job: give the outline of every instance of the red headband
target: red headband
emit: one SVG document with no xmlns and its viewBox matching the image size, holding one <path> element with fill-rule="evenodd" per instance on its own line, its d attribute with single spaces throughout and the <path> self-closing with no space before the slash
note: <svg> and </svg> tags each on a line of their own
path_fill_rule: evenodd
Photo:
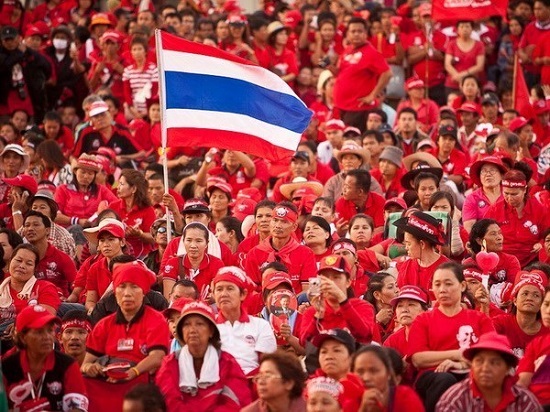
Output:
<svg viewBox="0 0 550 412">
<path fill-rule="evenodd" d="M 477 280 L 480 282 L 482 282 L 482 274 L 479 270 L 472 268 L 467 268 L 463 270 L 464 277 L 467 278 L 472 278 Z"/>
<path fill-rule="evenodd" d="M 90 321 L 73 319 L 62 323 L 61 328 L 61 332 L 63 333 L 66 329 L 71 328 L 78 328 L 85 329 L 87 333 L 91 333 L 92 329 L 91 323 L 89 322 Z"/>
<path fill-rule="evenodd" d="M 502 184 L 503 187 L 514 188 L 524 188 L 527 186 L 527 182 L 525 181 L 519 181 L 502 180 L 501 184 Z"/>
<path fill-rule="evenodd" d="M 276 206 L 274 210 L 273 208 L 272 215 L 273 218 L 285 219 L 293 223 L 297 222 L 298 215 L 292 210 L 284 206 Z"/>
<path fill-rule="evenodd" d="M 338 242 L 340 243 L 336 243 L 332 248 L 332 252 L 335 252 L 340 250 L 345 249 L 351 252 L 355 255 L 357 254 L 357 250 L 356 249 L 351 243 L 345 242 Z"/>
</svg>

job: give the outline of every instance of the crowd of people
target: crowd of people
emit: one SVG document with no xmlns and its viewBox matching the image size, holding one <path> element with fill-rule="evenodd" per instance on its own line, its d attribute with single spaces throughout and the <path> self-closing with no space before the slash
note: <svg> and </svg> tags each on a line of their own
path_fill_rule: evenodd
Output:
<svg viewBox="0 0 550 412">
<path fill-rule="evenodd" d="M 550 410 L 550 38 L 550 0 L 509 0 L 507 15 L 434 22 L 430 1 L 305 0 L 292 2 L 266 1 L 247 13 L 236 0 L 166 1 L 130 0 L 4 0 L 0 2 L 0 263 L 4 276 L 0 286 L 1 371 L 6 407 L 14 411 L 277 411 L 412 412 Z M 277 161 L 247 153 L 247 141 L 242 142 L 242 151 L 182 146 L 161 151 L 161 115 L 155 29 L 223 50 L 272 71 L 291 87 L 313 114 L 295 153 Z"/>
</svg>

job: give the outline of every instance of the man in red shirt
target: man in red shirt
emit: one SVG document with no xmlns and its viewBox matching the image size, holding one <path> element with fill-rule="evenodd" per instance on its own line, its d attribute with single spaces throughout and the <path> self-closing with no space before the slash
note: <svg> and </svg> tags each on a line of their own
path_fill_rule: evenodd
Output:
<svg viewBox="0 0 550 412">
<path fill-rule="evenodd" d="M 348 221 L 357 213 L 365 213 L 373 218 L 375 228 L 373 233 L 378 233 L 382 231 L 384 226 L 384 209 L 385 199 L 380 195 L 370 191 L 371 177 L 368 171 L 360 169 L 354 169 L 347 173 L 344 181 L 342 196 L 336 201 L 335 210 L 339 217 Z"/>
<path fill-rule="evenodd" d="M 534 11 L 535 21 L 533 21 L 526 26 L 519 44 L 519 48 L 518 53 L 525 71 L 525 77 L 528 87 L 531 87 L 538 82 L 540 75 L 540 66 L 536 66 L 534 60 L 536 56 L 532 55 L 538 43 L 542 45 L 541 41 L 544 36 L 550 32 L 550 2 L 547 0 L 537 0 L 534 4 Z"/>
<path fill-rule="evenodd" d="M 457 148 L 457 130 L 455 126 L 449 125 L 444 125 L 439 128 L 437 143 L 437 148 L 433 150 L 432 154 L 438 159 L 442 166 L 445 177 L 452 181 L 457 185 L 461 185 L 463 182 L 465 173 L 465 169 L 468 164 L 467 156 Z"/>
<path fill-rule="evenodd" d="M 341 117 L 345 124 L 356 127 L 363 131 L 365 130 L 367 111 L 377 107 L 377 98 L 380 92 L 385 88 L 392 76 L 392 72 L 384 58 L 367 40 L 367 24 L 364 19 L 357 17 L 352 17 L 348 25 L 347 38 L 350 46 L 346 48 L 340 57 L 338 64 L 338 74 L 334 88 L 334 104 L 340 111 Z"/>
</svg>

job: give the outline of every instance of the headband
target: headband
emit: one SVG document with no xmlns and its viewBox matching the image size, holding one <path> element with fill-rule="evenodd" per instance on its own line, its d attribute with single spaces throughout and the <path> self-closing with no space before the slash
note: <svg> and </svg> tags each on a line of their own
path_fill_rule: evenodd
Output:
<svg viewBox="0 0 550 412">
<path fill-rule="evenodd" d="M 503 187 L 514 188 L 526 188 L 527 184 L 527 182 L 525 181 L 519 181 L 502 180 L 501 184 L 502 184 Z"/>
<path fill-rule="evenodd" d="M 336 252 L 340 250 L 345 249 L 349 251 L 355 255 L 357 254 L 357 251 L 353 244 L 346 242 L 338 242 L 340 243 L 336 243 L 332 248 L 332 252 Z"/>
<path fill-rule="evenodd" d="M 463 270 L 464 277 L 467 278 L 472 278 L 479 281 L 480 282 L 482 282 L 482 274 L 479 270 L 472 268 L 467 268 Z"/>
<path fill-rule="evenodd" d="M 284 219 L 290 222 L 294 223 L 296 222 L 298 217 L 297 213 L 290 209 L 290 208 L 283 206 L 277 206 L 273 209 L 272 213 L 272 217 L 275 218 Z"/>
<path fill-rule="evenodd" d="M 62 334 L 66 329 L 71 328 L 78 328 L 85 329 L 87 333 L 91 333 L 92 329 L 91 323 L 90 322 L 86 320 L 81 320 L 74 319 L 63 322 L 62 321 L 61 330 Z"/>
</svg>

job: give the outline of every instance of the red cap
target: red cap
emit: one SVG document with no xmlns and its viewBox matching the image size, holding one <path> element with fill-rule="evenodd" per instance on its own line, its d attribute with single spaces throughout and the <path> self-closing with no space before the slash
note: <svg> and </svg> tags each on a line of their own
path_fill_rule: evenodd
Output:
<svg viewBox="0 0 550 412">
<path fill-rule="evenodd" d="M 349 276 L 351 273 L 351 268 L 349 264 L 345 258 L 341 256 L 335 255 L 329 255 L 321 258 L 320 265 L 318 271 L 319 274 L 325 270 L 333 270 L 338 272 L 347 274 Z"/>
<path fill-rule="evenodd" d="M 480 115 L 480 110 L 479 106 L 475 103 L 469 102 L 464 102 L 457 111 L 458 112 L 467 112 L 474 113 L 478 115 Z"/>
<path fill-rule="evenodd" d="M 210 196 L 215 189 L 219 189 L 220 190 L 226 194 L 231 198 L 232 196 L 232 186 L 224 180 L 221 180 L 221 178 L 210 177 L 208 180 L 207 185 L 207 191 Z"/>
<path fill-rule="evenodd" d="M 38 304 L 36 305 L 26 307 L 17 315 L 15 325 L 16 331 L 20 333 L 22 331 L 26 328 L 33 329 L 39 329 L 43 327 L 52 322 L 60 323 L 60 319 L 48 312 L 44 306 Z"/>
<path fill-rule="evenodd" d="M 529 120 L 522 116 L 520 116 L 515 118 L 510 122 L 509 126 L 509 130 L 515 133 L 525 126 L 532 123 L 533 121 L 534 120 L 530 119 Z"/>
<path fill-rule="evenodd" d="M 263 199 L 262 193 L 257 188 L 253 187 L 248 187 L 250 188 L 244 188 L 240 190 L 237 194 L 237 199 L 242 198 L 247 198 L 252 200 L 258 203 L 259 202 Z"/>
<path fill-rule="evenodd" d="M 109 16 L 105 13 L 98 13 L 94 15 L 91 17 L 90 30 L 93 26 L 98 25 L 104 25 L 113 26 L 112 22 L 109 18 Z"/>
<path fill-rule="evenodd" d="M 101 228 L 98 232 L 98 238 L 100 237 L 102 233 L 108 233 L 114 236 L 114 237 L 124 239 L 125 237 L 125 230 L 119 225 L 113 224 L 109 224 Z"/>
<path fill-rule="evenodd" d="M 341 120 L 337 119 L 331 119 L 325 123 L 325 129 L 326 131 L 331 130 L 339 130 L 344 131 L 346 127 L 345 123 Z"/>
<path fill-rule="evenodd" d="M 480 177 L 481 169 L 484 164 L 489 164 L 493 165 L 498 168 L 502 175 L 506 174 L 507 168 L 503 163 L 500 157 L 494 156 L 485 156 L 475 161 L 472 165 L 470 169 L 470 178 L 477 186 L 481 186 L 481 182 Z"/>
<path fill-rule="evenodd" d="M 103 42 L 109 40 L 110 40 L 118 44 L 121 43 L 122 39 L 119 33 L 115 31 L 111 30 L 107 30 L 101 37 L 101 41 Z"/>
<path fill-rule="evenodd" d="M 241 25 L 245 25 L 247 24 L 247 20 L 246 17 L 240 14 L 230 14 L 226 20 L 226 23 L 229 24 Z"/>
<path fill-rule="evenodd" d="M 412 77 L 406 80 L 406 89 L 409 90 L 417 88 L 424 88 L 425 86 L 425 84 L 423 80 L 417 77 Z"/>
<path fill-rule="evenodd" d="M 102 101 L 96 101 L 91 104 L 88 114 L 91 117 L 95 116 L 102 113 L 106 112 L 110 109 L 106 102 Z"/>
<path fill-rule="evenodd" d="M 42 36 L 42 33 L 40 29 L 34 25 L 30 25 L 25 32 L 25 37 L 30 37 L 35 35 Z"/>
<path fill-rule="evenodd" d="M 85 153 L 83 153 L 77 160 L 75 166 L 74 164 L 74 169 L 82 168 L 91 170 L 97 172 L 101 171 L 101 165 L 97 160 L 95 155 L 89 155 Z"/>
<path fill-rule="evenodd" d="M 120 285 L 126 282 L 132 283 L 141 288 L 145 295 L 150 289 L 156 278 L 153 272 L 148 269 L 141 261 L 135 261 L 133 262 L 121 264 L 116 266 L 113 272 L 113 286 L 115 289 Z"/>
<path fill-rule="evenodd" d="M 226 281 L 232 283 L 236 285 L 241 289 L 247 289 L 250 285 L 250 281 L 247 276 L 243 270 L 237 267 L 233 266 L 228 266 L 219 269 L 217 273 L 212 282 L 214 286 L 221 281 Z"/>
<path fill-rule="evenodd" d="M 38 185 L 35 179 L 28 175 L 20 174 L 13 178 L 1 178 L 8 185 L 22 188 L 28 191 L 33 195 L 38 191 Z"/>
<path fill-rule="evenodd" d="M 387 199 L 384 205 L 384 210 L 391 206 L 397 206 L 403 209 L 403 210 L 407 209 L 407 205 L 404 199 L 397 197 Z"/>
<path fill-rule="evenodd" d="M 537 115 L 541 115 L 550 112 L 550 105 L 548 105 L 548 102 L 544 99 L 540 99 L 542 100 L 538 100 L 534 103 L 534 107 Z"/>
<path fill-rule="evenodd" d="M 238 198 L 235 202 L 231 210 L 233 216 L 237 218 L 241 222 L 247 217 L 245 216 L 254 215 L 254 211 L 257 203 L 253 200 L 246 198 Z"/>
<path fill-rule="evenodd" d="M 294 30 L 303 19 L 301 14 L 299 10 L 289 10 L 285 15 L 285 22 L 284 20 L 285 26 L 286 26 Z"/>
<path fill-rule="evenodd" d="M 406 285 L 399 290 L 399 295 L 391 300 L 390 303 L 392 306 L 396 306 L 400 299 L 411 299 L 426 304 L 428 303 L 428 295 L 425 291 L 420 288 L 416 286 L 410 285 Z"/>
<path fill-rule="evenodd" d="M 184 297 L 180 297 L 171 303 L 169 307 L 163 311 L 163 315 L 168 319 L 173 312 L 177 312 L 179 314 L 181 313 L 185 305 L 186 305 L 191 302 L 193 302 L 193 299 L 188 298 Z"/>
<path fill-rule="evenodd" d="M 486 350 L 499 352 L 503 354 L 511 363 L 514 367 L 520 361 L 512 349 L 509 341 L 506 336 L 493 331 L 484 334 L 480 336 L 478 341 L 463 352 L 463 357 L 471 362 L 478 351 Z"/>
<path fill-rule="evenodd" d="M 273 272 L 266 275 L 265 276 L 262 281 L 262 289 L 264 290 L 266 289 L 271 290 L 278 286 L 282 284 L 287 284 L 292 290 L 292 281 L 289 274 L 281 271 L 276 271 L 278 272 Z"/>
</svg>

